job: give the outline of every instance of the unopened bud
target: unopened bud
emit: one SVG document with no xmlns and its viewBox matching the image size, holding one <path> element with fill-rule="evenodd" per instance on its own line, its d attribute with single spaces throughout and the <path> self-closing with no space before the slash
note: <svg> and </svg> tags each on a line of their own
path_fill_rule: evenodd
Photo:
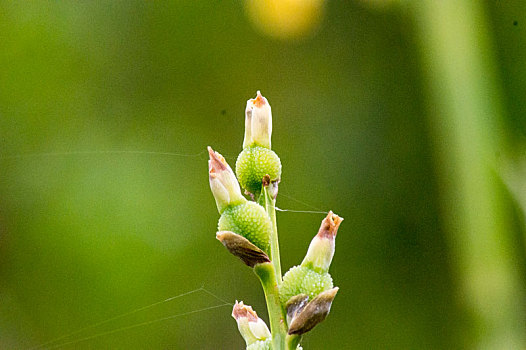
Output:
<svg viewBox="0 0 526 350">
<path fill-rule="evenodd" d="M 322 222 L 318 233 L 311 242 L 307 253 L 301 265 L 312 269 L 321 273 L 324 273 L 328 271 L 334 255 L 335 247 L 335 239 L 339 226 L 344 219 L 330 211 L 327 216 Z"/>
<path fill-rule="evenodd" d="M 213 151 L 211 147 L 208 147 L 209 157 L 210 155 L 209 166 L 209 177 L 210 187 L 214 196 L 219 213 L 222 213 L 226 207 L 246 202 L 246 200 L 241 193 L 239 184 L 232 170 L 221 154 Z"/>
<path fill-rule="evenodd" d="M 304 307 L 302 311 L 296 314 L 290 323 L 289 327 L 288 334 L 292 334 L 301 335 L 311 330 L 325 319 L 329 313 L 334 299 L 339 288 L 336 287 L 321 293 Z"/>
<path fill-rule="evenodd" d="M 270 219 L 264 208 L 255 202 L 246 201 L 243 203 L 238 205 L 230 206 L 224 210 L 219 220 L 218 227 L 218 231 L 230 231 L 244 237 L 262 250 L 268 255 L 270 254 L 269 245 L 272 228 Z"/>
<path fill-rule="evenodd" d="M 279 182 L 281 175 L 281 163 L 279 158 L 276 153 L 271 150 L 272 116 L 270 106 L 267 100 L 258 92 L 256 98 L 247 101 L 245 124 L 245 136 L 243 144 L 243 151 L 240 153 L 236 162 L 236 173 L 242 188 L 252 195 L 259 196 L 262 186 L 262 180 L 264 176 L 268 174 L 272 182 Z"/>
<path fill-rule="evenodd" d="M 253 267 L 257 264 L 261 263 L 270 262 L 270 260 L 266 253 L 259 248 L 253 244 L 247 239 L 239 235 L 232 232 L 226 231 L 220 231 L 222 232 L 217 232 L 216 237 L 231 253 L 241 259 L 244 263 L 250 267 Z"/>
<path fill-rule="evenodd" d="M 237 322 L 238 328 L 247 345 L 248 346 L 259 341 L 265 341 L 271 337 L 270 331 L 264 321 L 258 317 L 256 312 L 252 308 L 252 307 L 236 301 L 233 310 L 232 315 Z"/>
<path fill-rule="evenodd" d="M 257 95 L 255 99 L 248 99 L 245 112 L 245 135 L 243 144 L 243 148 L 245 148 L 256 145 L 271 149 L 272 118 L 271 108 L 266 98 L 261 95 L 260 91 L 257 91 Z"/>
<path fill-rule="evenodd" d="M 284 275 L 282 283 L 280 287 L 280 298 L 282 303 L 286 303 L 292 298 L 300 294 L 307 294 L 311 300 L 319 294 L 333 287 L 333 283 L 332 278 L 328 272 L 322 273 L 317 272 L 307 267 L 301 266 L 294 266 Z"/>
</svg>

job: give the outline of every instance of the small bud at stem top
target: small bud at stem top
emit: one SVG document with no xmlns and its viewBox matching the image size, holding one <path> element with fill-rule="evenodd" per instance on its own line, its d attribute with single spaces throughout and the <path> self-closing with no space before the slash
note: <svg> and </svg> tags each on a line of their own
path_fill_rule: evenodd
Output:
<svg viewBox="0 0 526 350">
<path fill-rule="evenodd" d="M 210 187 L 215 198 L 218 210 L 221 214 L 226 207 L 230 205 L 243 203 L 247 200 L 242 196 L 240 187 L 236 177 L 232 170 L 222 155 L 216 152 L 210 147 L 208 147 L 209 157 L 210 157 L 209 164 L 209 177 Z"/>
<path fill-rule="evenodd" d="M 322 222 L 318 233 L 311 242 L 307 253 L 301 265 L 311 268 L 322 273 L 327 272 L 334 256 L 335 246 L 335 239 L 339 226 L 344 219 L 330 211 L 327 216 Z"/>
<path fill-rule="evenodd" d="M 271 149 L 272 119 L 271 108 L 266 98 L 261 95 L 259 90 L 255 99 L 248 99 L 245 114 L 245 135 L 243 145 L 244 148 L 256 145 Z"/>
</svg>

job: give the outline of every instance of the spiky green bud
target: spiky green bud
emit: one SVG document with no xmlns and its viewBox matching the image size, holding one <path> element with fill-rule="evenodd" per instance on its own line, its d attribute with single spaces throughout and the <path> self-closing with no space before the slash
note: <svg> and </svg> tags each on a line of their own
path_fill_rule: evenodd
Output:
<svg viewBox="0 0 526 350">
<path fill-rule="evenodd" d="M 333 282 L 328 270 L 333 258 L 335 249 L 335 239 L 339 226 L 344 219 L 330 211 L 327 216 L 322 222 L 319 230 L 316 236 L 312 240 L 307 253 L 301 265 L 293 267 L 284 275 L 283 282 L 280 289 L 280 298 L 282 303 L 286 303 L 291 298 L 302 293 L 308 295 L 310 300 L 319 294 L 333 287 Z"/>
<path fill-rule="evenodd" d="M 332 288 L 333 286 L 333 280 L 329 273 L 320 273 L 303 266 L 294 266 L 284 275 L 280 290 L 280 299 L 283 304 L 287 302 L 291 298 L 299 294 L 306 294 L 311 299 L 312 299 L 322 292 Z"/>
<path fill-rule="evenodd" d="M 248 99 L 245 114 L 245 135 L 243 145 L 243 150 L 238 157 L 236 164 L 236 174 L 243 189 L 254 195 L 258 195 L 261 191 L 263 177 L 268 174 L 270 177 L 271 182 L 279 182 L 281 175 L 281 163 L 279 158 L 276 153 L 271 150 L 272 118 L 271 108 L 265 97 L 258 91 L 255 99 Z"/>
<path fill-rule="evenodd" d="M 245 203 L 227 207 L 223 212 L 219 220 L 218 227 L 218 231 L 231 231 L 244 237 L 267 254 L 269 256 L 269 242 L 272 231 L 271 223 L 269 218 L 263 207 L 254 202 L 246 201 Z"/>
<path fill-rule="evenodd" d="M 236 162 L 236 174 L 242 188 L 253 194 L 258 194 L 261 192 L 262 184 L 262 180 L 265 175 L 269 175 L 271 182 L 279 181 L 281 177 L 281 163 L 279 158 L 275 152 L 267 148 L 256 146 L 244 148 L 239 155 Z"/>
</svg>

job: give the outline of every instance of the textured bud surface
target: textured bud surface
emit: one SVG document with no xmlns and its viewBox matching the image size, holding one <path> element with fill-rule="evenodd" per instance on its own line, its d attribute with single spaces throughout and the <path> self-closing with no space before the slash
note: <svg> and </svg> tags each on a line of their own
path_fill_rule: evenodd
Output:
<svg viewBox="0 0 526 350">
<path fill-rule="evenodd" d="M 249 192 L 255 194 L 259 194 L 261 190 L 263 177 L 268 174 L 270 177 L 271 181 L 279 180 L 281 176 L 281 163 L 279 158 L 275 152 L 267 148 L 257 146 L 245 148 L 239 155 L 236 162 L 236 174 L 241 186 Z"/>
<path fill-rule="evenodd" d="M 248 348 L 245 349 L 250 350 L 271 350 L 271 338 L 270 338 L 263 341 L 257 341 L 246 347 Z"/>
<path fill-rule="evenodd" d="M 271 345 L 271 338 L 270 338 L 263 341 L 257 341 L 248 346 L 247 346 L 246 350 L 272 350 Z M 302 347 L 298 345 L 297 350 L 303 350 L 303 348 Z"/>
<path fill-rule="evenodd" d="M 269 241 L 272 230 L 270 220 L 267 214 L 263 208 L 254 202 L 247 202 L 243 204 L 229 207 L 225 209 L 219 220 L 218 227 L 219 231 L 231 231 L 240 235 L 246 238 L 252 243 L 268 254 L 269 252 Z"/>
<path fill-rule="evenodd" d="M 333 283 L 332 278 L 329 273 L 318 273 L 306 267 L 300 266 L 293 267 L 284 275 L 283 282 L 280 289 L 280 298 L 282 303 L 285 303 L 292 297 L 302 293 L 308 295 L 310 300 L 311 300 L 320 293 L 333 287 Z"/>
</svg>

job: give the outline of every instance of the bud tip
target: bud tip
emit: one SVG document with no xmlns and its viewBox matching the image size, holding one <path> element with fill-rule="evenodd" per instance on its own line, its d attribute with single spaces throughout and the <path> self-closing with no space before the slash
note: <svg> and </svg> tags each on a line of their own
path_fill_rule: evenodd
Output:
<svg viewBox="0 0 526 350">
<path fill-rule="evenodd" d="M 250 322 L 257 322 L 258 318 L 257 313 L 253 310 L 251 306 L 247 305 L 244 305 L 243 301 L 239 302 L 236 299 L 236 302 L 233 308 L 232 314 L 233 318 L 237 320 L 243 317 L 246 317 L 249 321 Z"/>
<path fill-rule="evenodd" d="M 211 175 L 218 172 L 219 171 L 226 170 L 227 168 L 225 164 L 226 164 L 226 162 L 223 156 L 216 152 L 209 146 L 207 148 L 209 155 L 209 174 Z"/>
<path fill-rule="evenodd" d="M 330 211 L 329 212 L 326 218 L 324 218 L 320 227 L 318 234 L 318 236 L 323 237 L 330 238 L 334 238 L 337 234 L 338 229 L 341 223 L 344 219 Z"/>
<path fill-rule="evenodd" d="M 262 96 L 260 91 L 258 89 L 256 98 L 252 100 L 252 102 L 256 107 L 260 107 L 267 103 L 267 102 L 266 98 Z"/>
</svg>

